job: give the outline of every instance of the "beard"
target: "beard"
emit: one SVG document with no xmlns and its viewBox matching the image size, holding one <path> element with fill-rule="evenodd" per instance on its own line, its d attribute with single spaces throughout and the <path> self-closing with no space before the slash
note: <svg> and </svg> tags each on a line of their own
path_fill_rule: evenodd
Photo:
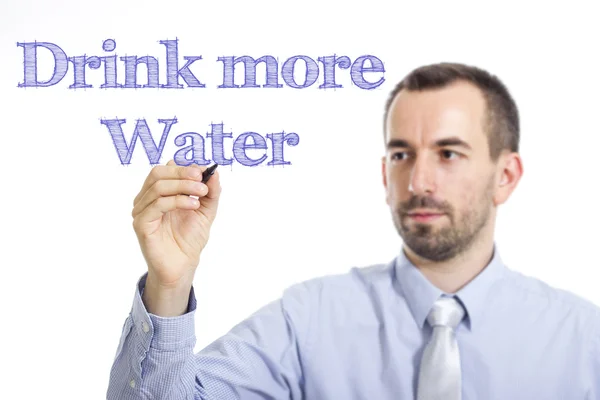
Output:
<svg viewBox="0 0 600 400">
<path fill-rule="evenodd" d="M 396 229 L 407 246 L 420 257 L 437 262 L 449 260 L 466 251 L 477 239 L 480 233 L 488 222 L 491 211 L 491 204 L 493 196 L 493 179 L 489 179 L 485 190 L 475 202 L 470 202 L 466 209 L 459 215 L 449 202 L 438 201 L 428 197 L 413 196 L 406 202 L 399 203 L 393 211 L 393 218 Z M 437 229 L 435 223 L 420 223 L 409 221 L 408 213 L 417 208 L 426 208 L 435 210 L 449 219 L 449 224 Z"/>
</svg>

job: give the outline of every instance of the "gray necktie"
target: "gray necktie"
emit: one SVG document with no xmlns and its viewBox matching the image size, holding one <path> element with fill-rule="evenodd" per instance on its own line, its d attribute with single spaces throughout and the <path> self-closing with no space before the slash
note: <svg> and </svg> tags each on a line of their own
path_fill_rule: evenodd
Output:
<svg viewBox="0 0 600 400">
<path fill-rule="evenodd" d="M 433 332 L 430 340 L 423 353 L 420 369 L 418 385 L 418 395 L 417 400 L 461 400 L 461 370 L 459 352 L 454 330 L 463 318 L 465 314 L 463 307 L 454 297 L 440 297 L 435 303 L 427 318 L 428 323 L 433 327 Z"/>
</svg>

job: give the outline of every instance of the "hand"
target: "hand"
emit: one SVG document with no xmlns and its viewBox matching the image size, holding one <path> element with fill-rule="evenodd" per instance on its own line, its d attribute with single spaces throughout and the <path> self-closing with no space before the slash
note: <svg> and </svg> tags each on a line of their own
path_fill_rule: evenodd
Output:
<svg viewBox="0 0 600 400">
<path fill-rule="evenodd" d="M 148 267 L 148 279 L 152 279 L 153 283 L 165 288 L 174 288 L 191 284 L 201 253 L 208 241 L 211 227 L 216 216 L 221 190 L 218 170 L 216 171 L 206 184 L 201 183 L 202 173 L 206 168 L 194 164 L 185 167 L 176 165 L 172 159 L 165 165 L 156 166 L 152 169 L 135 199 L 132 213 L 134 229 Z M 198 196 L 197 200 L 187 195 Z"/>
</svg>

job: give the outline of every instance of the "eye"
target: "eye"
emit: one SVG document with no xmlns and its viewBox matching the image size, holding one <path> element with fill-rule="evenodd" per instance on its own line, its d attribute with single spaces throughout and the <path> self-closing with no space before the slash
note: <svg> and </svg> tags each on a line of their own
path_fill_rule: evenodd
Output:
<svg viewBox="0 0 600 400">
<path fill-rule="evenodd" d="M 395 152 L 391 155 L 391 159 L 394 160 L 402 160 L 406 158 L 407 157 L 407 153 L 405 152 Z"/>
<path fill-rule="evenodd" d="M 453 154 L 455 157 L 453 158 L 456 158 L 460 156 L 460 154 L 451 150 L 443 150 L 442 152 L 442 156 L 446 159 L 452 159 Z"/>
</svg>

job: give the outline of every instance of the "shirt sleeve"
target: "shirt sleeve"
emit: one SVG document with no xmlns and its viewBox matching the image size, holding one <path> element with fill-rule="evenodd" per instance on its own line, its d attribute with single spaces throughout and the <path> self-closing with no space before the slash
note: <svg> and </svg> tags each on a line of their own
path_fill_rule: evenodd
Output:
<svg viewBox="0 0 600 400">
<path fill-rule="evenodd" d="M 282 297 L 264 306 L 221 337 L 196 354 L 192 353 L 196 344 L 195 323 L 196 298 L 192 286 L 186 314 L 175 317 L 161 317 L 148 313 L 142 301 L 147 272 L 138 281 L 131 311 L 125 321 L 110 375 L 107 400 L 159 399 L 164 400 L 233 400 L 302 399 L 302 368 L 301 357 L 304 353 L 310 326 L 309 313 L 310 297 L 307 284 L 298 284 L 286 289 Z"/>
<path fill-rule="evenodd" d="M 600 400 L 600 309 L 597 309 L 592 326 L 592 336 L 590 354 L 590 358 L 591 366 L 590 370 L 591 380 L 591 387 L 586 396 L 586 400 Z"/>
</svg>

